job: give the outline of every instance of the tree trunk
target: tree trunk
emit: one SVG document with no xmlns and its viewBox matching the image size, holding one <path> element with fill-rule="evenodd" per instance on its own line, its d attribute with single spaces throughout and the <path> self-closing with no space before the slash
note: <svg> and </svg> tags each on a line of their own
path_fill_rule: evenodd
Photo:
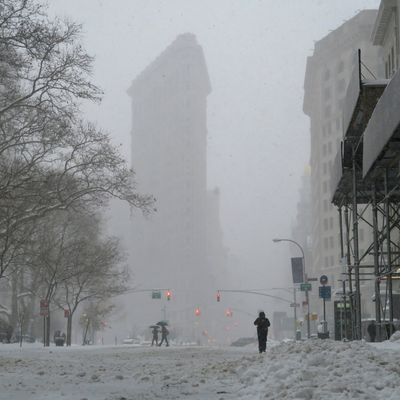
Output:
<svg viewBox="0 0 400 400">
<path fill-rule="evenodd" d="M 50 346 L 50 305 L 49 303 L 48 314 L 46 320 L 46 333 L 45 338 L 46 336 L 46 341 L 45 346 L 48 347 Z"/>
<path fill-rule="evenodd" d="M 10 317 L 9 322 L 12 327 L 13 331 L 14 334 L 18 334 L 17 330 L 18 320 L 18 308 L 17 287 L 17 279 L 15 275 L 14 273 L 14 275 L 11 279 L 11 313 Z"/>
<path fill-rule="evenodd" d="M 66 344 L 67 346 L 71 346 L 72 326 L 72 314 L 70 313 L 67 319 L 67 333 Z"/>
</svg>

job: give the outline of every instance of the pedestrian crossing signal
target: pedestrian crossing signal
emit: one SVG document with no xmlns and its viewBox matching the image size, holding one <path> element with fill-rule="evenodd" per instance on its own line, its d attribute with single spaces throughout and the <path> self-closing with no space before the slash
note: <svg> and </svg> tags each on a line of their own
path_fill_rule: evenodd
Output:
<svg viewBox="0 0 400 400">
<path fill-rule="evenodd" d="M 166 297 L 169 302 L 171 298 L 171 292 L 172 291 L 168 290 L 166 292 Z"/>
<path fill-rule="evenodd" d="M 200 308 L 198 307 L 196 307 L 195 310 L 195 314 L 196 316 L 200 316 L 201 312 Z"/>
<path fill-rule="evenodd" d="M 220 302 L 220 292 L 218 291 L 216 296 L 217 300 L 217 302 Z"/>
</svg>

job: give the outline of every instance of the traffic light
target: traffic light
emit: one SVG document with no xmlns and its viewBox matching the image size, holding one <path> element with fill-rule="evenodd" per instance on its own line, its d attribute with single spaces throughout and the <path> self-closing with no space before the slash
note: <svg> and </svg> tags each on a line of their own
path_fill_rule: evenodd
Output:
<svg viewBox="0 0 400 400">
<path fill-rule="evenodd" d="M 199 307 L 196 307 L 194 312 L 195 314 L 195 316 L 200 316 L 201 315 L 201 311 Z"/>
<path fill-rule="evenodd" d="M 232 314 L 231 308 L 230 310 L 229 308 L 225 310 L 225 313 L 226 317 L 232 317 L 233 313 Z"/>
<path fill-rule="evenodd" d="M 171 292 L 172 291 L 168 290 L 166 292 L 166 297 L 169 302 L 171 298 Z"/>
<path fill-rule="evenodd" d="M 221 292 L 217 291 L 217 295 L 216 296 L 217 302 L 220 302 L 220 293 Z"/>
</svg>

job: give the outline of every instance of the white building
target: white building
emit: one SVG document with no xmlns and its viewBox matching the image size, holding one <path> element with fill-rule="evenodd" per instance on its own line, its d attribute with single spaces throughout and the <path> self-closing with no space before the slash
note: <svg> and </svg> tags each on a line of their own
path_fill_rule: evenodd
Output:
<svg viewBox="0 0 400 400">
<path fill-rule="evenodd" d="M 368 67 L 369 72 L 380 76 L 379 63 L 380 49 L 372 45 L 370 39 L 377 13 L 375 10 L 364 10 L 316 43 L 313 55 L 308 58 L 304 85 L 305 91 L 303 109 L 310 118 L 311 152 L 310 158 L 311 174 L 311 216 L 312 222 L 311 245 L 311 259 L 308 263 L 308 276 L 319 277 L 326 274 L 333 291 L 340 289 L 343 269 L 340 264 L 341 254 L 339 239 L 339 223 L 337 208 L 331 205 L 330 177 L 333 161 L 340 147 L 343 132 L 342 121 L 342 114 L 345 95 L 353 69 L 357 66 L 357 50 L 361 49 L 363 64 Z M 318 282 L 312 292 L 311 312 L 317 312 L 322 320 L 322 302 L 318 297 Z M 330 331 L 334 332 L 333 315 L 333 302 L 329 302 L 327 309 L 328 322 Z M 360 246 L 370 242 L 361 225 L 359 233 Z"/>
</svg>

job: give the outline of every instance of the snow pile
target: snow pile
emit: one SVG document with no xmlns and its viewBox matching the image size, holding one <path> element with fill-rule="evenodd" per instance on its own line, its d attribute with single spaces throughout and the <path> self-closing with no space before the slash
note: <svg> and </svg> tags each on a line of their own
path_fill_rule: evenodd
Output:
<svg viewBox="0 0 400 400">
<path fill-rule="evenodd" d="M 12 345 L 0 345 L 0 381 L 2 385 L 0 400 L 152 400 L 156 399 L 225 400 L 233 399 L 248 400 L 260 399 L 277 400 L 400 400 L 400 387 L 398 383 L 400 375 L 400 341 L 370 344 L 363 342 L 336 342 L 329 340 L 310 340 L 303 342 L 288 342 L 272 347 L 269 342 L 266 354 L 258 354 L 256 345 L 243 348 L 181 347 L 156 348 L 131 346 L 77 346 L 72 348 L 28 346 L 21 349 Z"/>
<path fill-rule="evenodd" d="M 400 373 L 400 367 L 398 363 L 399 355 L 398 351 L 390 353 L 380 351 L 366 343 L 358 342 L 336 342 L 329 340 L 313 340 L 306 342 L 300 342 L 284 343 L 269 350 L 264 358 L 254 365 L 247 363 L 245 371 L 243 365 L 238 368 L 238 372 L 242 386 L 240 393 L 240 399 L 251 399 L 258 398 L 272 400 L 292 399 L 301 400 L 335 400 L 356 399 L 375 400 L 379 399 L 392 400 L 400 400 L 400 388 L 398 384 Z"/>
<path fill-rule="evenodd" d="M 394 332 L 392 336 L 391 336 L 389 340 L 392 342 L 395 342 L 400 340 L 400 331 L 395 331 L 397 332 Z"/>
</svg>

